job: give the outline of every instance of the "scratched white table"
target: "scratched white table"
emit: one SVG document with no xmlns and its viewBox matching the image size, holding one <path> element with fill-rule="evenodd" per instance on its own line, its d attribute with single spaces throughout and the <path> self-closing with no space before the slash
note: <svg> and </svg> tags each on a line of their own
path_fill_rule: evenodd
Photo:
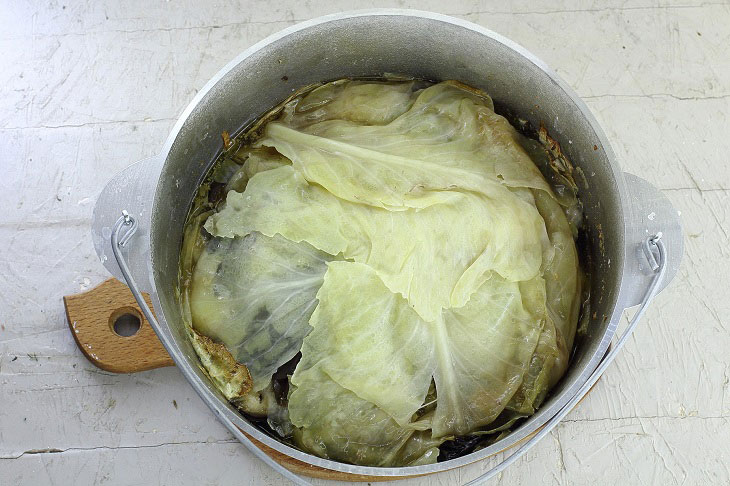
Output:
<svg viewBox="0 0 730 486">
<path fill-rule="evenodd" d="M 429 9 L 475 21 L 519 42 L 552 66 L 585 100 L 604 127 L 624 169 L 636 173 L 663 189 L 681 213 L 686 235 L 686 255 L 673 285 L 660 295 L 624 351 L 588 398 L 547 438 L 492 483 L 505 485 L 730 484 L 730 358 L 730 248 L 728 241 L 730 206 L 730 4 L 697 0 L 595 1 L 555 0 L 537 5 L 532 1 L 409 1 L 301 2 L 230 1 L 206 4 L 198 1 L 17 1 L 0 3 L 0 485 L 89 484 L 222 484 L 283 485 L 287 482 L 256 459 L 220 425 L 174 367 L 132 375 L 115 375 L 95 369 L 77 349 L 66 325 L 61 296 L 90 288 L 107 277 L 93 250 L 88 230 L 94 199 L 110 176 L 134 161 L 158 153 L 177 115 L 215 72 L 249 45 L 295 22 L 334 11 L 377 6 Z M 487 461 L 458 470 L 398 484 L 459 485 L 491 465 Z"/>
</svg>

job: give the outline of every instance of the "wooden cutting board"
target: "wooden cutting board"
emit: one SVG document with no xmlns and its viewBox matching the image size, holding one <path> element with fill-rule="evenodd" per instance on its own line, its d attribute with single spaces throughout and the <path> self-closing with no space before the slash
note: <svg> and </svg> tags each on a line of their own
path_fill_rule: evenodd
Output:
<svg viewBox="0 0 730 486">
<path fill-rule="evenodd" d="M 175 366 L 174 362 L 162 345 L 150 324 L 144 317 L 129 288 L 118 280 L 110 278 L 91 290 L 78 294 L 63 297 L 69 326 L 78 346 L 87 358 L 99 368 L 116 373 L 134 373 L 167 366 Z M 295 473 L 321 479 L 364 482 L 387 481 L 404 478 L 359 475 L 330 470 L 308 464 L 285 455 L 259 442 L 242 431 L 255 445 L 280 464 Z M 117 333 L 126 327 L 127 331 L 132 331 L 136 322 L 139 326 L 135 333 L 125 332 Z M 148 294 L 143 294 L 149 308 L 153 308 Z"/>
</svg>

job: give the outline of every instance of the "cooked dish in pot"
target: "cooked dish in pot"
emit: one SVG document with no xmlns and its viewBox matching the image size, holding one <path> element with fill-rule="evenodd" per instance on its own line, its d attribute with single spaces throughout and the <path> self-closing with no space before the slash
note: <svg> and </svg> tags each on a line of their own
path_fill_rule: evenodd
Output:
<svg viewBox="0 0 730 486">
<path fill-rule="evenodd" d="M 329 459 L 367 466 L 407 466 L 446 460 L 491 444 L 522 418 L 532 415 L 567 368 L 580 311 L 583 278 L 575 245 L 581 212 L 575 189 L 564 169 L 570 167 L 555 148 L 523 135 L 495 111 L 487 94 L 454 81 L 432 83 L 410 80 L 342 80 L 302 89 L 232 141 L 224 134 L 226 148 L 198 192 L 187 221 L 181 256 L 180 295 L 191 338 L 205 370 L 228 400 L 273 435 L 302 450 Z"/>
</svg>

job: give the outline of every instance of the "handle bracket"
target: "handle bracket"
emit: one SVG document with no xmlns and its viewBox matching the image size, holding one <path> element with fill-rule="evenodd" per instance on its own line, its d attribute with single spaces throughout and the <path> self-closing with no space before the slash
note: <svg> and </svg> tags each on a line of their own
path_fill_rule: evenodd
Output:
<svg viewBox="0 0 730 486">
<path fill-rule="evenodd" d="M 110 236 L 116 220 L 119 216 L 119 207 L 123 205 L 128 211 L 128 216 L 139 222 L 140 229 L 137 233 L 137 244 L 125 249 L 132 273 L 142 291 L 150 292 L 152 288 L 147 262 L 150 261 L 149 232 L 155 189 L 163 161 L 163 157 L 157 156 L 136 162 L 113 177 L 99 195 L 94 208 L 92 222 L 92 238 L 95 249 L 102 263 L 109 272 L 119 280 L 124 280 L 112 251 Z"/>
<path fill-rule="evenodd" d="M 663 290 L 675 276 L 680 266 L 683 253 L 683 235 L 678 212 L 662 192 L 645 180 L 632 174 L 624 173 L 628 191 L 628 203 L 625 207 L 626 227 L 624 278 L 621 287 L 621 304 L 624 309 L 640 304 L 655 275 L 655 263 L 646 245 L 647 239 L 650 235 L 661 235 L 661 239 L 667 250 L 666 261 L 666 276 L 660 284 L 659 291 Z"/>
</svg>

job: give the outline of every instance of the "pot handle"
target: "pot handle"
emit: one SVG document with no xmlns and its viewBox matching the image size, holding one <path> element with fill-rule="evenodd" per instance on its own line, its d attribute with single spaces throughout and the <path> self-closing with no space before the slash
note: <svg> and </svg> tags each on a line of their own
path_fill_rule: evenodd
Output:
<svg viewBox="0 0 730 486">
<path fill-rule="evenodd" d="M 92 237 L 95 249 L 103 265 L 116 278 L 123 281 L 123 275 L 115 258 L 111 246 L 111 237 L 112 229 L 122 209 L 126 209 L 140 224 L 137 244 L 124 250 L 128 262 L 132 262 L 130 270 L 141 290 L 147 292 L 151 290 L 151 273 L 148 267 L 150 260 L 149 229 L 151 225 L 151 216 L 154 194 L 164 160 L 162 156 L 155 156 L 137 162 L 118 173 L 110 180 L 100 194 L 94 208 L 92 220 Z"/>
<path fill-rule="evenodd" d="M 142 315 L 142 311 L 128 287 L 115 278 L 110 278 L 91 290 L 63 298 L 70 330 L 79 348 L 91 363 L 100 368 L 115 373 L 134 373 L 167 366 L 175 366 L 174 362 L 165 349 L 149 323 Z M 148 307 L 153 307 L 147 293 L 143 294 Z"/>
<path fill-rule="evenodd" d="M 621 286 L 620 302 L 623 308 L 633 307 L 641 303 L 647 289 L 654 279 L 654 271 L 647 263 L 645 243 L 648 236 L 659 234 L 666 248 L 666 275 L 658 285 L 658 291 L 663 290 L 675 276 L 680 266 L 683 254 L 683 236 L 679 213 L 663 193 L 644 179 L 629 173 L 623 173 L 628 190 L 628 200 L 625 205 L 626 229 L 624 276 Z"/>
</svg>

